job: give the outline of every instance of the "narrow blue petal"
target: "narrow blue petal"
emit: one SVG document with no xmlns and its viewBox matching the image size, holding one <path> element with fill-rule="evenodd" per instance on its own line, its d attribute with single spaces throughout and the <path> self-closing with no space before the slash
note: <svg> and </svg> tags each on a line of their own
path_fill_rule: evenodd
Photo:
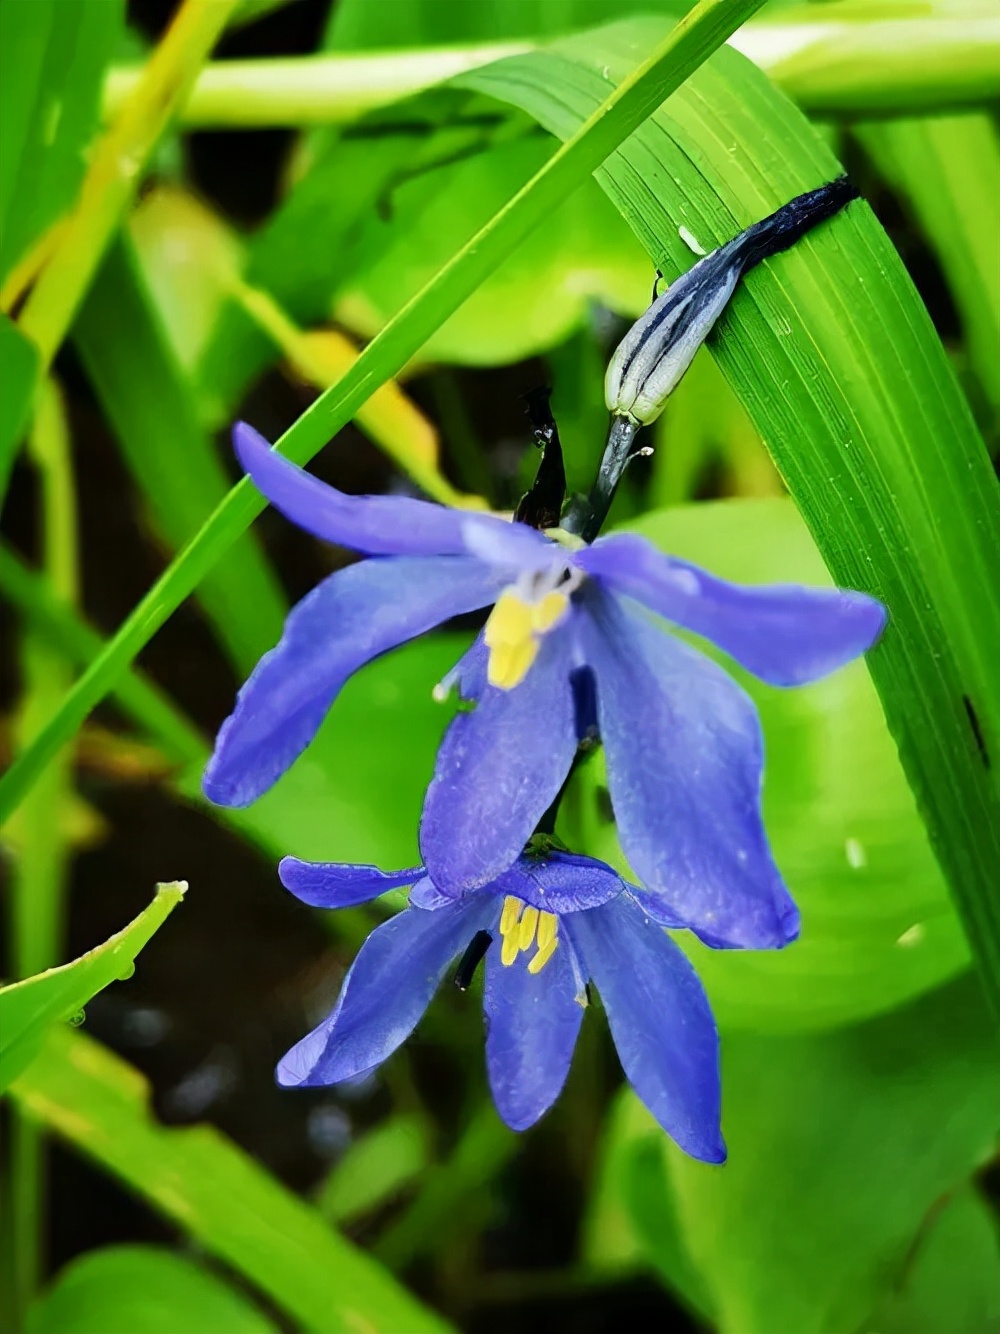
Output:
<svg viewBox="0 0 1000 1334">
<path fill-rule="evenodd" d="M 268 442 L 253 428 L 241 421 L 233 429 L 233 444 L 240 463 L 264 496 L 292 522 L 319 538 L 370 555 L 467 555 L 476 541 L 497 554 L 498 559 L 518 565 L 523 557 L 531 568 L 539 560 L 538 552 L 552 545 L 525 525 L 514 525 L 502 519 L 402 496 L 349 496 L 332 487 L 272 450 Z"/>
<path fill-rule="evenodd" d="M 608 594 L 590 599 L 596 619 L 587 652 L 597 675 L 600 729 L 606 752 L 609 789 L 622 847 L 641 884 L 692 929 L 735 947 L 779 948 L 797 935 L 799 916 L 770 854 L 760 808 L 764 745 L 755 706 L 742 689 L 717 666 Z"/>
<path fill-rule="evenodd" d="M 664 555 L 643 538 L 631 533 L 602 538 L 577 556 L 577 563 L 620 593 L 633 597 L 655 612 L 697 634 L 704 636 L 761 679 L 776 686 L 798 686 L 821 678 L 860 656 L 874 644 L 885 626 L 886 610 L 880 602 L 864 593 L 791 585 L 743 586 L 723 581 L 684 561 Z"/>
<path fill-rule="evenodd" d="M 413 885 L 425 875 L 421 866 L 388 873 L 369 865 L 329 863 L 311 863 L 288 856 L 279 861 L 278 872 L 282 884 L 303 902 L 313 907 L 333 909 L 350 907 L 367 902 L 394 888 Z"/>
<path fill-rule="evenodd" d="M 487 686 L 475 708 L 454 718 L 439 749 L 435 772 L 426 797 L 420 831 L 421 850 L 429 875 L 439 890 L 453 896 L 486 885 L 511 867 L 564 780 L 576 750 L 573 700 L 569 677 L 576 640 L 565 624 L 545 636 L 537 659 L 522 682 L 509 691 Z"/>
<path fill-rule="evenodd" d="M 276 1071 L 281 1085 L 319 1086 L 352 1078 L 380 1064 L 405 1041 L 420 1020 L 450 963 L 463 951 L 483 922 L 495 916 L 495 901 L 478 899 L 431 913 L 409 907 L 375 929 L 366 940 L 347 975 L 335 1009 L 330 1016 L 283 1057 Z"/>
<path fill-rule="evenodd" d="M 553 850 L 541 858 L 523 857 L 508 871 L 503 873 L 492 886 L 493 892 L 517 897 L 541 910 L 559 914 L 589 909 L 609 901 L 627 888 L 618 873 L 605 863 L 583 855 Z"/>
<path fill-rule="evenodd" d="M 221 728 L 203 780 L 203 789 L 208 799 L 225 806 L 246 806 L 268 789 L 308 745 L 345 681 L 368 661 L 450 618 L 492 603 L 497 590 L 496 575 L 472 557 L 410 557 L 366 560 L 332 574 L 300 602 L 288 616 L 280 643 L 263 657 L 239 693 L 234 712 Z"/>
<path fill-rule="evenodd" d="M 528 973 L 529 955 L 522 953 L 511 966 L 502 965 L 498 941 L 487 953 L 484 1001 L 487 1023 L 487 1066 L 493 1098 L 502 1120 L 515 1131 L 527 1130 L 551 1107 L 565 1083 L 584 1010 L 576 998 L 577 988 L 568 941 L 562 937 L 553 956 L 535 976 Z"/>
<path fill-rule="evenodd" d="M 720 1164 L 727 1156 L 720 1128 L 721 1101 L 718 1037 L 709 1003 L 695 971 L 682 952 L 633 900 L 624 896 L 603 907 L 572 916 L 564 924 L 587 972 L 599 991 L 623 1069 L 635 1091 L 665 1131 L 693 1158 Z"/>
</svg>

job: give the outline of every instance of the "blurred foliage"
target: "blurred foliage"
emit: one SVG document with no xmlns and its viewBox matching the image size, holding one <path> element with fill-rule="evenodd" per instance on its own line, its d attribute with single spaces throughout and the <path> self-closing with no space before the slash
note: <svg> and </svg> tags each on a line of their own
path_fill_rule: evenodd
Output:
<svg viewBox="0 0 1000 1334">
<path fill-rule="evenodd" d="M 636 1273 L 655 1283 L 655 1308 L 631 1319 L 736 1334 L 987 1334 L 1000 1316 L 995 1200 L 996 1084 L 988 1014 L 969 962 L 996 966 L 996 487 L 986 451 L 1000 431 L 1000 149 L 984 71 L 1000 40 L 992 6 L 939 3 L 769 5 L 728 50 L 690 56 L 701 67 L 622 144 L 623 111 L 553 163 L 553 153 L 667 35 L 685 0 L 379 0 L 180 5 L 166 82 L 105 83 L 112 62 L 164 43 L 142 30 L 153 9 L 100 0 L 3 0 L 0 20 L 0 492 L 11 482 L 0 586 L 21 621 L 3 670 L 21 691 L 3 708 L 16 773 L 54 717 L 59 745 L 3 837 L 12 862 L 2 1055 L 14 1113 L 0 1323 L 14 1334 L 152 1334 L 181 1331 L 505 1329 L 620 1328 Z M 319 470 L 347 490 L 422 488 L 440 499 L 509 506 L 535 467 L 516 393 L 549 377 L 573 489 L 589 486 L 604 430 L 603 366 L 620 329 L 647 304 L 655 264 L 670 278 L 740 227 L 837 171 L 841 152 L 880 218 L 862 205 L 752 275 L 656 426 L 654 459 L 631 468 L 612 517 L 669 550 L 736 581 L 839 582 L 879 592 L 893 621 L 874 657 L 801 692 L 744 682 L 761 708 L 768 752 L 764 808 L 777 859 L 803 912 L 802 940 L 779 954 L 712 952 L 678 933 L 708 987 L 723 1032 L 725 1168 L 685 1160 L 612 1074 L 606 1036 L 590 1016 L 562 1103 L 526 1140 L 501 1126 L 486 1095 L 477 1007 L 442 994 L 414 1042 L 378 1078 L 306 1107 L 291 1093 L 231 1129 L 164 1127 L 134 1066 L 64 1023 L 138 989 L 200 900 L 222 914 L 168 979 L 171 997 L 218 971 L 214 1005 L 225 1007 L 226 959 L 255 921 L 240 878 L 255 855 L 412 864 L 421 800 L 450 710 L 430 694 L 475 633 L 455 626 L 375 662 L 348 684 L 314 744 L 273 790 L 245 812 L 206 807 L 198 782 L 221 697 L 275 639 L 288 602 L 341 560 L 271 517 L 248 533 L 255 509 L 219 435 L 242 413 L 307 459 L 331 427 L 354 421 L 324 454 Z M 174 119 L 226 14 L 226 54 L 255 53 L 260 69 L 293 46 L 310 12 L 310 49 L 331 54 L 520 42 L 515 51 L 413 94 L 406 81 L 340 122 L 254 141 L 269 203 L 251 229 L 233 201 L 259 164 L 242 146 L 255 88 L 232 88 L 225 135 L 186 137 Z M 78 831 L 106 831 L 112 849 L 149 835 L 115 813 L 146 788 L 195 825 L 216 866 L 166 926 L 178 890 L 104 921 L 105 893 L 73 898 L 86 943 L 64 964 Z M 181 1233 L 157 1245 L 54 1242 L 42 1132 L 54 1132 Z M 321 1014 L 362 935 L 400 896 L 311 925 L 316 960 L 291 959 L 275 924 L 282 996 L 259 984 L 239 1030 L 261 1034 L 252 1064 L 270 1067 L 287 1008 L 290 1035 Z M 582 769 L 560 814 L 567 842 L 622 864 L 597 757 Z M 255 1158 L 253 1117 L 274 1117 L 281 1145 L 324 1131 L 338 1144 L 326 1172 Z M 149 590 L 122 633 L 101 594 L 102 544 L 117 563 L 150 556 L 123 586 Z M 87 673 L 120 711 L 76 729 L 65 691 Z M 136 656 L 190 591 L 199 617 L 159 655 Z M 85 193 L 95 226 L 67 242 L 67 222 Z M 108 455 L 129 511 L 109 524 Z M 137 983 L 106 991 L 143 949 Z M 823 120 L 803 114 L 749 57 Z M 553 1260 L 558 1219 L 573 1253 Z"/>
</svg>

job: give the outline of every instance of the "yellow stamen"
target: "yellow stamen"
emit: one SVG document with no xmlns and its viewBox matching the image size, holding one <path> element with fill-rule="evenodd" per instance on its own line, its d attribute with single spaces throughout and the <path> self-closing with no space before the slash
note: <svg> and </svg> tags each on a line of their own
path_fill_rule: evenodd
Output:
<svg viewBox="0 0 1000 1334">
<path fill-rule="evenodd" d="M 504 900 L 499 929 L 501 934 L 504 938 L 511 932 L 518 922 L 523 904 L 521 900 L 514 896 L 507 895 Z"/>
<path fill-rule="evenodd" d="M 526 603 L 511 589 L 506 589 L 498 598 L 488 619 L 484 632 L 484 638 L 488 647 L 493 648 L 502 644 L 515 645 L 530 637 L 532 626 L 532 607 Z"/>
<path fill-rule="evenodd" d="M 519 923 L 518 934 L 518 946 L 521 951 L 527 951 L 534 941 L 539 917 L 539 910 L 531 905 L 525 907 Z"/>
<path fill-rule="evenodd" d="M 528 965 L 529 974 L 536 975 L 542 970 L 552 957 L 556 950 L 559 943 L 557 935 L 553 934 L 546 942 L 544 946 L 540 944 L 537 952 Z"/>
<path fill-rule="evenodd" d="M 539 952 L 544 951 L 551 940 L 555 940 L 558 929 L 558 917 L 550 912 L 541 911 L 539 918 L 537 932 L 537 941 Z"/>
<path fill-rule="evenodd" d="M 503 966 L 511 966 L 515 961 L 519 953 L 519 948 L 518 937 L 515 931 L 503 937 L 501 949 L 501 962 Z"/>
<path fill-rule="evenodd" d="M 564 616 L 569 608 L 569 600 L 566 595 L 557 591 L 552 591 L 544 596 L 540 601 L 531 607 L 531 627 L 536 635 L 542 635 L 554 627 Z"/>
<path fill-rule="evenodd" d="M 517 645 L 499 644 L 491 648 L 488 661 L 487 677 L 490 685 L 507 690 L 512 689 L 523 680 L 534 661 L 539 649 L 539 642 L 530 636 Z"/>
<path fill-rule="evenodd" d="M 564 618 L 569 608 L 569 596 L 556 590 L 547 593 L 537 602 L 526 601 L 511 587 L 501 593 L 487 621 L 484 632 L 484 640 L 490 652 L 487 672 L 489 684 L 509 691 L 523 680 L 538 654 L 540 638 Z"/>
</svg>

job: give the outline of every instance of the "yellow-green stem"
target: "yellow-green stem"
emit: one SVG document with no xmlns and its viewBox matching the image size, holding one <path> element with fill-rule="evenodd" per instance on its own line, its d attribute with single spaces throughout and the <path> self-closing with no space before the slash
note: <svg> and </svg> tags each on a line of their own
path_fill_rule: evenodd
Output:
<svg viewBox="0 0 1000 1334">
<path fill-rule="evenodd" d="M 166 126 L 187 97 L 199 69 L 208 56 L 235 5 L 237 0 L 186 0 L 114 121 L 97 144 L 77 204 L 68 218 L 56 248 L 28 298 L 19 320 L 22 328 L 40 347 L 43 369 L 49 365 L 64 338 L 107 245 L 141 178 L 142 171 Z"/>
<path fill-rule="evenodd" d="M 64 817 L 71 790 L 71 747 L 58 753 L 22 808 L 12 834 L 18 849 L 12 899 L 12 970 L 19 979 L 42 971 L 58 962 L 62 930 L 64 885 L 67 856 Z M 55 593 L 70 606 L 77 595 L 76 507 L 66 417 L 58 388 L 48 378 L 41 383 L 28 449 L 39 474 L 45 570 Z M 13 1119 L 11 1143 L 11 1221 L 9 1230 L 12 1324 L 20 1330 L 42 1274 L 45 1173 L 44 1144 L 36 1123 L 19 1111 Z M 73 677 L 63 656 L 29 628 L 25 630 L 21 655 L 24 692 L 18 730 L 19 746 L 28 746 L 57 709 Z"/>
</svg>

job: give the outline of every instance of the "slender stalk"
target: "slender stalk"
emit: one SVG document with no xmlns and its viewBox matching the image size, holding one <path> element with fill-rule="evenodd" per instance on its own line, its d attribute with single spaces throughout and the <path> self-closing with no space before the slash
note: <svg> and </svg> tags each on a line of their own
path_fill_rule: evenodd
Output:
<svg viewBox="0 0 1000 1334">
<path fill-rule="evenodd" d="M 987 10 L 983 17 L 917 16 L 926 6 L 914 7 L 914 16 L 862 21 L 837 17 L 838 5 L 827 5 L 822 19 L 780 23 L 762 22 L 748 24 L 728 41 L 760 67 L 807 111 L 858 116 L 891 116 L 981 105 L 1000 96 L 1000 19 Z M 514 42 L 400 52 L 225 61 L 206 66 L 180 116 L 186 126 L 238 128 L 343 123 L 493 61 L 534 49 L 534 42 Z M 104 91 L 104 114 L 113 116 L 141 77 L 140 67 L 119 67 L 110 71 Z"/>
<path fill-rule="evenodd" d="M 71 606 L 57 598 L 45 576 L 34 572 L 9 548 L 0 545 L 0 591 L 23 616 L 35 635 L 42 638 L 70 664 L 81 670 L 86 669 L 104 650 L 105 642 L 101 635 L 78 616 Z M 167 759 L 178 764 L 203 764 L 209 755 L 208 743 L 184 713 L 140 670 L 132 668 L 117 684 L 113 697 L 116 704 L 157 746 Z"/>
<path fill-rule="evenodd" d="M 109 241 L 140 180 L 143 169 L 166 126 L 182 104 L 238 0 L 186 0 L 167 33 L 120 108 L 118 115 L 98 142 L 77 203 L 58 239 L 58 244 L 28 298 L 20 319 L 21 329 L 35 341 L 41 351 L 43 369 L 49 365 L 64 338 Z"/>
<path fill-rule="evenodd" d="M 17 978 L 29 977 L 57 963 L 64 919 L 63 903 L 68 852 L 62 819 L 71 791 L 71 752 L 65 747 L 55 757 L 20 812 L 15 838 L 20 844 L 12 892 L 12 971 Z M 53 589 L 69 605 L 77 594 L 77 554 L 76 512 L 67 425 L 59 390 L 47 378 L 42 384 L 28 448 L 40 475 L 45 567 Z M 14 1328 L 20 1329 L 41 1281 L 43 1255 L 45 1175 L 45 1148 L 40 1129 L 33 1120 L 17 1110 L 12 1124 L 10 1245 Z M 24 687 L 19 739 L 23 747 L 29 743 L 57 708 L 70 682 L 64 658 L 29 629 L 23 637 L 21 658 Z"/>
<path fill-rule="evenodd" d="M 279 442 L 281 453 L 304 464 L 389 379 L 397 375 L 414 354 L 501 261 L 616 149 L 744 20 L 761 7 L 763 0 L 701 0 L 639 67 L 630 74 L 524 186 L 374 338 L 344 377 L 311 405 Z M 110 690 L 153 635 L 265 506 L 246 478 L 234 488 L 134 610 L 101 655 L 68 692 L 59 711 L 28 751 L 21 755 L 0 782 L 0 818 L 17 808 L 48 762 Z"/>
</svg>

